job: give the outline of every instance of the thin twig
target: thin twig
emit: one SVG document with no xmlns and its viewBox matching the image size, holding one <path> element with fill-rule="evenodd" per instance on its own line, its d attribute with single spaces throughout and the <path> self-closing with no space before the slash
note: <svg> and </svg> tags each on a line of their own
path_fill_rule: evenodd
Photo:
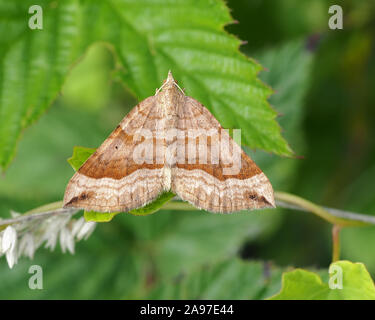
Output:
<svg viewBox="0 0 375 320">
<path fill-rule="evenodd" d="M 332 258 L 332 262 L 335 262 L 339 260 L 340 258 L 340 233 L 341 227 L 336 225 L 335 224 L 332 228 L 332 237 L 333 243 Z"/>
<path fill-rule="evenodd" d="M 323 206 L 320 208 L 322 208 L 334 216 L 350 220 L 362 222 L 366 224 L 375 224 L 375 216 L 372 216 L 359 213 L 356 213 L 348 211 L 340 210 L 328 207 Z M 276 203 L 277 207 L 281 207 L 283 208 L 296 210 L 300 211 L 309 212 L 311 212 L 305 208 L 299 207 L 290 203 L 278 200 L 276 200 Z"/>
<path fill-rule="evenodd" d="M 373 216 L 357 213 L 351 212 L 320 206 L 302 198 L 288 193 L 282 192 L 275 192 L 275 197 L 277 206 L 301 211 L 311 212 L 331 223 L 342 227 L 349 226 L 356 226 L 375 225 L 375 217 Z"/>
<path fill-rule="evenodd" d="M 64 208 L 59 208 L 59 209 L 43 212 L 34 213 L 30 214 L 24 214 L 15 218 L 5 219 L 0 220 L 0 226 L 3 226 L 21 222 L 25 222 L 33 220 L 41 219 L 50 217 L 55 215 L 66 214 L 72 214 L 78 211 L 78 210 L 73 208 L 63 209 Z"/>
</svg>

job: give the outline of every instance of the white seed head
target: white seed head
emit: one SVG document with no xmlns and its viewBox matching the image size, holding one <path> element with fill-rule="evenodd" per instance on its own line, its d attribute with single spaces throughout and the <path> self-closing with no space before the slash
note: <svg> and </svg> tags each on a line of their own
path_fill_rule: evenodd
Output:
<svg viewBox="0 0 375 320">
<path fill-rule="evenodd" d="M 20 239 L 19 244 L 18 257 L 21 257 L 19 256 L 24 255 L 30 258 L 31 259 L 33 258 L 35 250 L 35 243 L 34 238 L 31 233 L 27 233 Z"/>
<path fill-rule="evenodd" d="M 89 222 L 85 222 L 81 229 L 80 230 L 76 237 L 78 241 L 84 238 L 86 240 L 91 234 L 94 230 L 96 226 L 96 223 L 91 221 Z"/>
<path fill-rule="evenodd" d="M 68 228 L 64 227 L 60 232 L 60 242 L 61 248 L 64 253 L 65 253 L 67 249 L 70 253 L 74 254 L 74 244 L 75 246 L 74 238 L 72 234 Z"/>
<path fill-rule="evenodd" d="M 11 226 L 7 226 L 3 234 L 2 245 L 2 252 L 6 253 L 7 252 L 11 250 L 13 250 L 16 245 L 17 239 L 17 233 L 15 229 Z"/>
</svg>

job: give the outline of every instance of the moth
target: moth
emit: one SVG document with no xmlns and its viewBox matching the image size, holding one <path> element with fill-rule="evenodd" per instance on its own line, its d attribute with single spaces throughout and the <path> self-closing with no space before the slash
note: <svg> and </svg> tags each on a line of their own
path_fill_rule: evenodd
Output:
<svg viewBox="0 0 375 320">
<path fill-rule="evenodd" d="M 156 199 L 163 192 L 170 191 L 196 207 L 207 211 L 227 213 L 244 210 L 275 207 L 272 185 L 264 174 L 253 161 L 229 135 L 211 113 L 201 103 L 185 94 L 178 85 L 170 71 L 167 78 L 154 95 L 147 98 L 134 107 L 96 151 L 85 162 L 69 181 L 64 196 L 64 207 L 71 207 L 100 212 L 124 212 L 141 207 Z"/>
</svg>

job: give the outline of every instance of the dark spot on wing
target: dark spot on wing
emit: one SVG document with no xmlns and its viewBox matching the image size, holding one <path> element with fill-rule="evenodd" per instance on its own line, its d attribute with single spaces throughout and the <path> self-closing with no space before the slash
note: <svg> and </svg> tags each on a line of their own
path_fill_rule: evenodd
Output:
<svg viewBox="0 0 375 320">
<path fill-rule="evenodd" d="M 88 198 L 88 195 L 86 193 L 83 193 L 79 196 L 79 200 L 84 200 Z"/>
</svg>

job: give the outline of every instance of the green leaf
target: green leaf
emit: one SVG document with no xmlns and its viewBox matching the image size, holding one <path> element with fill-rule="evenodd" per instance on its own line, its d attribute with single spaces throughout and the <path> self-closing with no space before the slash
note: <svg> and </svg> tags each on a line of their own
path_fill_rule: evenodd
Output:
<svg viewBox="0 0 375 320">
<path fill-rule="evenodd" d="M 284 273 L 282 279 L 282 290 L 270 299 L 275 300 L 287 300 L 289 299 L 298 300 L 364 300 L 375 299 L 375 289 L 373 281 L 366 268 L 362 263 L 354 263 L 347 261 L 339 261 L 332 264 L 329 269 L 331 278 L 330 280 L 334 285 L 338 285 L 342 284 L 342 288 L 331 289 L 328 283 L 324 283 L 320 277 L 315 273 L 299 269 L 289 272 Z M 339 279 L 342 274 L 342 283 Z"/>
<path fill-rule="evenodd" d="M 67 160 L 68 162 L 73 168 L 76 172 L 83 164 L 96 150 L 96 148 L 89 148 L 77 146 L 76 145 L 73 149 L 73 155 Z"/>
<path fill-rule="evenodd" d="M 305 38 L 284 43 L 283 45 L 269 48 L 260 52 L 255 53 L 255 57 L 268 70 L 260 74 L 260 78 L 274 88 L 275 94 L 271 96 L 270 102 L 280 114 L 279 122 L 284 129 L 284 136 L 298 155 L 303 155 L 305 151 L 304 144 L 304 133 L 302 129 L 304 110 L 305 105 L 304 100 L 311 80 L 313 55 L 306 49 Z M 290 185 L 292 186 L 297 175 L 294 174 L 296 167 L 300 165 L 301 160 L 294 158 L 283 158 L 272 156 L 264 152 L 250 152 L 251 156 L 267 175 L 275 189 L 281 188 L 286 191 Z"/>
<path fill-rule="evenodd" d="M 28 0 L 21 2 L 1 2 L 0 15 L 8 18 L 0 23 L 0 167 L 7 167 L 14 155 L 16 144 L 22 131 L 43 114 L 59 92 L 70 68 L 92 43 L 100 41 L 110 45 L 117 60 L 119 78 L 140 100 L 152 95 L 171 69 L 187 93 L 206 105 L 225 128 L 242 128 L 243 142 L 253 148 L 259 148 L 282 155 L 291 155 L 291 150 L 281 135 L 280 128 L 275 120 L 276 114 L 266 99 L 273 92 L 256 77 L 262 67 L 239 52 L 240 40 L 224 31 L 224 26 L 232 22 L 228 9 L 222 0 L 207 0 L 198 2 L 194 0 L 150 1 L 146 0 L 78 1 L 73 0 L 55 1 L 42 0 L 37 3 L 44 8 L 43 30 L 30 30 L 26 22 L 28 9 L 34 2 Z"/>
<path fill-rule="evenodd" d="M 111 213 L 104 213 L 92 211 L 84 211 L 84 217 L 86 221 L 101 222 L 108 222 L 112 220 L 114 216 L 115 216 L 121 212 Z"/>
<path fill-rule="evenodd" d="M 82 51 L 77 48 L 77 40 L 80 31 L 72 25 L 77 23 L 77 16 L 73 14 L 74 10 L 79 10 L 77 2 L 70 1 L 63 5 L 57 2 L 54 8 L 49 1 L 41 1 L 37 3 L 44 8 L 43 30 L 31 30 L 28 26 L 28 8 L 32 5 L 32 1 L 22 1 L 22 3 L 7 3 L 2 1 L 0 5 L 0 16 L 7 18 L 0 21 L 0 134 L 0 167 L 5 168 L 14 156 L 16 144 L 23 129 L 30 125 L 44 113 L 52 100 L 56 98 L 72 62 L 77 60 Z"/>
<path fill-rule="evenodd" d="M 175 194 L 171 192 L 164 192 L 155 200 L 148 204 L 143 207 L 129 211 L 129 213 L 133 214 L 134 215 L 146 215 L 154 213 L 160 209 L 161 209 L 164 204 L 169 201 L 174 197 L 175 197 Z"/>
<path fill-rule="evenodd" d="M 228 260 L 213 265 L 202 267 L 176 279 L 162 283 L 151 292 L 147 299 L 161 299 L 165 300 L 172 299 L 216 299 L 220 300 L 235 299 L 263 299 L 276 292 L 280 289 L 281 271 L 265 263 L 244 261 L 237 258 Z"/>
</svg>

